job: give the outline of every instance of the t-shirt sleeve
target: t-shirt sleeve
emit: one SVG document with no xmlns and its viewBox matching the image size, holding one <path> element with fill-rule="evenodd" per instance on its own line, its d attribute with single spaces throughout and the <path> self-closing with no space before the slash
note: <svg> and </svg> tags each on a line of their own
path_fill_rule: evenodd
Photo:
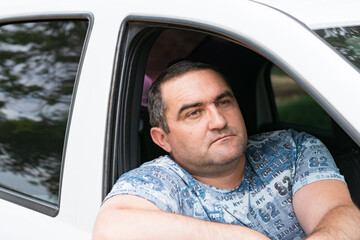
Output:
<svg viewBox="0 0 360 240">
<path fill-rule="evenodd" d="M 104 201 L 114 196 L 119 195 L 131 195 L 143 198 L 151 202 L 164 211 L 170 212 L 174 212 L 174 213 L 179 211 L 178 206 L 177 183 L 171 175 L 160 167 L 150 166 L 152 167 L 143 167 L 135 169 L 124 174 L 119 178 L 108 195 L 106 197 Z"/>
<path fill-rule="evenodd" d="M 295 142 L 296 146 L 295 160 L 294 165 L 295 170 L 294 173 L 293 194 L 300 189 L 305 186 L 311 183 L 322 180 L 333 179 L 337 179 L 345 182 L 344 177 L 340 173 L 329 151 L 323 143 L 318 139 L 313 136 L 303 132 L 299 133 L 292 131 L 293 138 Z"/>
</svg>

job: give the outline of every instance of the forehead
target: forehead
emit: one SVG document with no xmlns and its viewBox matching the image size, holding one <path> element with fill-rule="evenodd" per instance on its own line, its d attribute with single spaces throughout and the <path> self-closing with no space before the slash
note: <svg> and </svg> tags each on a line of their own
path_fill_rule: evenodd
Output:
<svg viewBox="0 0 360 240">
<path fill-rule="evenodd" d="M 174 105 L 180 105 L 184 103 L 202 102 L 207 101 L 211 101 L 217 96 L 225 91 L 232 91 L 228 85 L 221 75 L 214 71 L 210 69 L 205 69 L 203 70 L 199 70 L 191 71 L 180 76 L 169 80 L 162 85 L 161 90 L 162 95 L 166 108 L 172 107 Z"/>
</svg>

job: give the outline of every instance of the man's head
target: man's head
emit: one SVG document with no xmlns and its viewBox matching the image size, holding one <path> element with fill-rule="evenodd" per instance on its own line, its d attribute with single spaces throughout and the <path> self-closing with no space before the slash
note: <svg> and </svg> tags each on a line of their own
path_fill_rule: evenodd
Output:
<svg viewBox="0 0 360 240">
<path fill-rule="evenodd" d="M 149 93 L 149 110 L 152 127 L 151 135 L 155 143 L 165 150 L 183 167 L 192 174 L 198 176 L 216 174 L 220 170 L 219 166 L 232 167 L 243 157 L 247 141 L 247 134 L 242 116 L 236 100 L 229 85 L 221 74 L 210 66 L 202 63 L 184 62 L 179 62 L 166 70 L 152 86 Z"/>
<path fill-rule="evenodd" d="M 208 64 L 200 62 L 186 61 L 182 61 L 169 66 L 165 71 L 160 74 L 156 81 L 152 84 L 148 94 L 148 110 L 150 118 L 150 123 L 152 127 L 161 127 L 166 133 L 170 132 L 165 116 L 166 106 L 163 100 L 161 93 L 161 86 L 166 82 L 182 75 L 188 72 L 206 69 L 210 69 L 218 73 L 226 82 L 228 85 L 226 78 L 214 67 Z"/>
</svg>

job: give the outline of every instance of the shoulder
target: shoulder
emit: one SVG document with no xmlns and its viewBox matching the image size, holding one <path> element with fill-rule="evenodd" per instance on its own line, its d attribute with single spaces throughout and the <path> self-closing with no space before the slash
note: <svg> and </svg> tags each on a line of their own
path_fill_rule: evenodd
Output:
<svg viewBox="0 0 360 240">
<path fill-rule="evenodd" d="M 168 156 L 162 156 L 152 161 L 144 163 L 141 166 L 123 174 L 120 177 L 114 185 L 112 189 L 105 199 L 106 200 L 117 195 L 131 195 L 143 198 L 151 202 L 157 206 L 162 210 L 170 212 L 178 212 L 179 201 L 178 190 L 186 187 L 181 177 L 178 173 L 178 165 Z"/>
<path fill-rule="evenodd" d="M 173 176 L 176 178 L 187 179 L 190 177 L 190 174 L 186 172 L 183 168 L 174 161 L 171 156 L 167 155 L 165 155 L 157 158 L 151 161 L 147 162 L 143 164 L 138 168 L 133 170 L 134 171 L 144 171 L 157 173 L 161 173 Z"/>
<path fill-rule="evenodd" d="M 140 178 L 143 181 L 153 181 L 157 182 L 157 180 L 162 182 L 167 181 L 171 181 L 180 177 L 181 179 L 181 174 L 178 173 L 182 171 L 181 170 L 180 166 L 173 161 L 170 156 L 162 156 L 150 161 L 143 164 L 137 168 L 123 174 L 118 180 L 118 182 L 123 181 L 131 181 L 133 178 L 137 183 Z"/>
<path fill-rule="evenodd" d="M 277 131 L 269 132 L 259 134 L 249 137 L 248 141 L 247 152 L 251 155 L 256 153 L 261 154 L 272 155 L 279 151 L 292 151 L 296 146 L 296 141 L 294 141 L 294 135 L 296 132 L 292 130 L 281 130 Z"/>
<path fill-rule="evenodd" d="M 246 155 L 248 163 L 252 166 L 253 171 L 261 178 L 263 182 L 270 182 L 286 171 L 286 175 L 291 175 L 293 164 L 292 160 L 296 153 L 296 145 L 290 130 L 283 130 L 277 131 L 264 133 L 249 137 L 248 145 L 246 151 Z"/>
<path fill-rule="evenodd" d="M 313 138 L 305 133 L 300 133 L 290 129 L 291 130 L 283 130 L 263 133 L 249 137 L 248 144 L 246 151 L 246 156 L 249 163 L 253 168 L 256 173 L 267 181 L 270 181 L 277 176 L 279 172 L 289 171 L 289 174 L 294 174 L 294 168 L 300 151 L 303 151 L 301 146 L 309 139 Z"/>
<path fill-rule="evenodd" d="M 263 133 L 257 134 L 249 137 L 248 142 L 248 147 L 263 148 L 264 146 L 279 147 L 284 147 L 286 148 L 295 147 L 299 145 L 309 145 L 321 143 L 317 138 L 305 132 L 298 132 L 292 129 L 286 130 L 281 130 Z"/>
<path fill-rule="evenodd" d="M 121 175 L 113 187 L 113 190 L 116 189 L 123 191 L 123 189 L 137 189 L 142 188 L 153 191 L 158 191 L 162 192 L 167 191 L 174 193 L 179 189 L 188 188 L 192 180 L 193 182 L 193 177 L 176 163 L 171 157 L 166 155 L 145 163 L 138 167 L 132 170 Z"/>
<path fill-rule="evenodd" d="M 173 165 L 175 166 L 176 164 L 171 158 L 170 156 L 167 155 L 161 156 L 151 161 L 146 162 L 141 165 L 137 168 L 134 169 L 128 172 L 131 173 L 132 171 L 147 170 L 145 171 L 153 170 L 157 170 L 155 169 L 166 171 L 170 169 Z"/>
<path fill-rule="evenodd" d="M 259 163 L 267 162 L 270 163 L 273 161 L 281 159 L 286 160 L 294 161 L 304 154 L 315 149 L 320 149 L 327 152 L 326 148 L 319 139 L 307 133 L 303 132 L 298 132 L 294 130 L 290 129 L 263 133 L 259 134 L 249 137 L 248 144 L 246 151 L 247 157 L 250 162 Z"/>
</svg>

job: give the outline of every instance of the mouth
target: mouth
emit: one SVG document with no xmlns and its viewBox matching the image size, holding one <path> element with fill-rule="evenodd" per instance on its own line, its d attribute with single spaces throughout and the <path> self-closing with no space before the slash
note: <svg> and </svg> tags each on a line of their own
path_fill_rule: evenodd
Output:
<svg viewBox="0 0 360 240">
<path fill-rule="evenodd" d="M 224 140 L 225 140 L 235 135 L 222 135 L 224 136 L 220 136 L 214 139 L 211 144 Z"/>
</svg>

